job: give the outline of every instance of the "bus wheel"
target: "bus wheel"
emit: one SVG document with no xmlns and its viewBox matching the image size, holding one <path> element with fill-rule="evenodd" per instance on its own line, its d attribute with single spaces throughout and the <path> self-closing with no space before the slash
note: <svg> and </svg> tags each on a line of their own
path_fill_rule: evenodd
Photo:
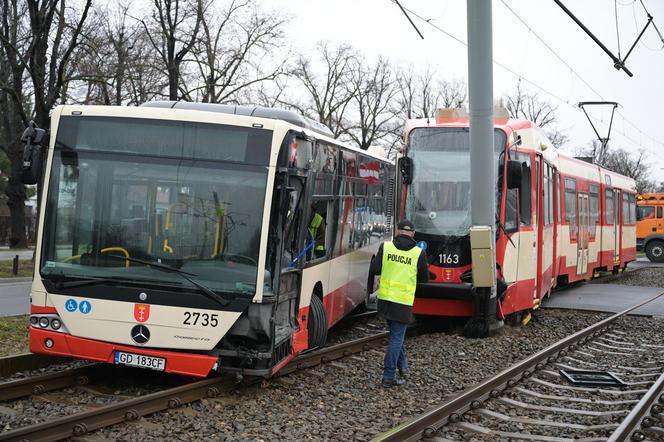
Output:
<svg viewBox="0 0 664 442">
<path fill-rule="evenodd" d="M 308 332 L 308 338 L 309 348 L 321 347 L 325 344 L 327 336 L 327 322 L 326 315 L 322 301 L 319 297 L 313 294 L 311 298 L 309 309 Z"/>
<path fill-rule="evenodd" d="M 658 240 L 654 240 L 647 243 L 645 251 L 647 258 L 652 262 L 664 262 L 664 242 Z"/>
</svg>

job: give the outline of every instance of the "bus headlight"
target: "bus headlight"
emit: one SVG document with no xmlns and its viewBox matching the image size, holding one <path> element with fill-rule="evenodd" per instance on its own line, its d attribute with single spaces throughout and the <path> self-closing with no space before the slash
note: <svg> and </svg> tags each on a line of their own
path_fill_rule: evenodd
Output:
<svg viewBox="0 0 664 442">
<path fill-rule="evenodd" d="M 39 320 L 39 318 L 35 316 L 31 316 L 30 319 L 30 323 L 35 326 L 38 324 Z"/>
<path fill-rule="evenodd" d="M 51 327 L 53 330 L 57 330 L 61 328 L 62 324 L 60 320 L 57 318 L 53 318 L 50 323 Z"/>
<path fill-rule="evenodd" d="M 39 326 L 42 328 L 47 328 L 49 325 L 49 319 L 46 317 L 41 317 L 39 320 Z"/>
</svg>

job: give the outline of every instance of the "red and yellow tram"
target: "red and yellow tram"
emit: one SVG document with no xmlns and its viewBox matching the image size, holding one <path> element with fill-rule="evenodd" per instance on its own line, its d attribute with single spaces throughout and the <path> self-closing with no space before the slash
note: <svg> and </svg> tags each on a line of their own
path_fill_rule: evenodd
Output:
<svg viewBox="0 0 664 442">
<path fill-rule="evenodd" d="M 554 147 L 540 128 L 530 121 L 497 117 L 495 121 L 494 160 L 497 165 L 496 220 L 496 260 L 497 298 L 496 315 L 498 320 L 537 308 L 554 287 L 567 283 L 591 279 L 602 271 L 619 272 L 636 257 L 636 197 L 634 180 L 590 163 L 564 155 Z M 458 110 L 445 109 L 438 112 L 437 119 L 409 120 L 406 129 L 406 145 L 400 156 L 397 209 L 401 217 L 411 219 L 416 227 L 416 238 L 426 250 L 430 269 L 430 282 L 418 285 L 414 307 L 415 315 L 459 317 L 470 317 L 474 313 L 470 240 L 470 166 L 469 119 Z"/>
</svg>

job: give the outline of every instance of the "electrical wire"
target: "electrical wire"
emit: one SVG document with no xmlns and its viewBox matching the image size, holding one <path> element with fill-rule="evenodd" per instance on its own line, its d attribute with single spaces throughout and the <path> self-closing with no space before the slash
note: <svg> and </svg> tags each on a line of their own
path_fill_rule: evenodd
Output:
<svg viewBox="0 0 664 442">
<path fill-rule="evenodd" d="M 519 16 L 507 4 L 504 0 L 500 0 L 517 18 L 551 52 L 578 78 L 594 93 L 602 100 L 606 99 L 594 88 L 554 50 Z M 562 103 L 567 105 L 576 111 L 581 112 L 579 108 L 557 94 L 545 88 L 539 84 L 519 74 L 504 64 L 494 58 L 493 63 L 500 67 L 511 74 L 531 85 Z M 421 15 L 410 9 L 404 6 L 405 10 L 418 19 L 462 45 L 467 47 L 467 43 L 461 39 L 428 20 Z M 646 137 L 654 143 L 664 147 L 664 142 L 654 138 L 644 132 L 632 122 L 620 111 L 616 109 L 616 113 L 623 119 L 623 122 L 628 124 L 634 128 L 642 137 Z M 616 132 L 621 135 L 627 140 L 636 144 L 640 147 L 649 151 L 664 160 L 664 158 L 659 152 L 650 150 L 641 142 L 634 139 L 626 134 L 624 130 Z M 605 125 L 608 124 L 601 122 Z"/>
<path fill-rule="evenodd" d="M 619 30 L 618 19 L 617 4 L 617 0 L 614 0 L 614 9 L 615 21 L 617 38 L 618 52 L 618 59 L 622 59 L 620 51 L 620 39 Z"/>
</svg>

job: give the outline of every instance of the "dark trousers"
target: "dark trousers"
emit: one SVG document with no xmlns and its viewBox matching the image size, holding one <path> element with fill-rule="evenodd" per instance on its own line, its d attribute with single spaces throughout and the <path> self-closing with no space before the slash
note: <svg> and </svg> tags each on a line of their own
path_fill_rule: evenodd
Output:
<svg viewBox="0 0 664 442">
<path fill-rule="evenodd" d="M 388 344 L 384 360 L 384 368 L 383 379 L 387 380 L 391 380 L 395 378 L 397 368 L 401 370 L 408 370 L 408 362 L 405 351 L 404 342 L 405 335 L 408 324 L 391 320 L 388 320 L 389 334 Z"/>
</svg>

